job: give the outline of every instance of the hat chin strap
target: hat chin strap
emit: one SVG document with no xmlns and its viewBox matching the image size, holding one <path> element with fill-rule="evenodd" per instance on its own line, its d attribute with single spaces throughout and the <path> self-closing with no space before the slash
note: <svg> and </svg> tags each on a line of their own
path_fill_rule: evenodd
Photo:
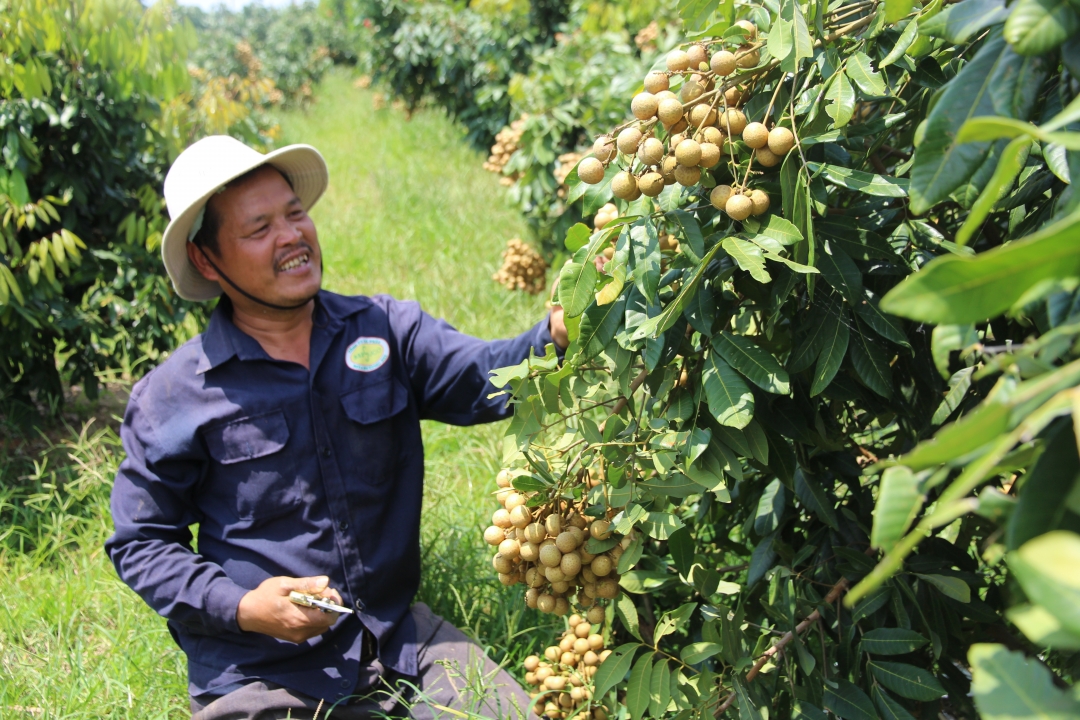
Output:
<svg viewBox="0 0 1080 720">
<path fill-rule="evenodd" d="M 316 294 L 295 305 L 286 306 L 270 303 L 255 296 L 246 291 L 229 278 L 210 258 L 201 246 L 196 245 L 203 256 L 219 276 L 223 279 L 233 288 L 244 297 L 260 305 L 279 311 L 290 311 L 300 309 L 306 305 L 318 295 Z"/>
</svg>

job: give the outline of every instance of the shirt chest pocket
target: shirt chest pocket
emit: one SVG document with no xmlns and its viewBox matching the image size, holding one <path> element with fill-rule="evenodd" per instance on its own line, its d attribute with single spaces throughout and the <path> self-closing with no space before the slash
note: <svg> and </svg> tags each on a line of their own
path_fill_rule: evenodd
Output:
<svg viewBox="0 0 1080 720">
<path fill-rule="evenodd" d="M 208 450 L 216 465 L 211 471 L 210 494 L 219 498 L 227 506 L 234 505 L 236 517 L 244 520 L 262 520 L 285 515 L 301 502 L 302 495 L 296 470 L 283 452 L 289 438 L 289 428 L 284 414 L 280 409 L 266 413 L 245 417 L 207 428 L 203 433 Z"/>
<path fill-rule="evenodd" d="M 400 381 L 391 376 L 356 390 L 341 394 L 340 399 L 343 412 L 349 421 L 344 431 L 351 462 L 343 471 L 369 484 L 380 485 L 391 479 L 396 473 L 400 448 L 400 430 L 397 426 L 408 403 L 407 391 Z"/>
</svg>

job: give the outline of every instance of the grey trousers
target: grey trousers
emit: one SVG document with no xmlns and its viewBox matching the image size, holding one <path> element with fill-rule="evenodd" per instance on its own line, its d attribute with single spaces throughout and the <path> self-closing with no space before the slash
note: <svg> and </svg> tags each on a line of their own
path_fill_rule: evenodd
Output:
<svg viewBox="0 0 1080 720">
<path fill-rule="evenodd" d="M 422 602 L 411 608 L 417 627 L 419 677 L 407 678 L 386 672 L 377 659 L 361 672 L 361 686 L 371 681 L 364 695 L 354 696 L 335 703 L 306 695 L 272 683 L 257 681 L 206 704 L 191 699 L 192 720 L 277 720 L 287 718 L 309 720 L 371 720 L 388 717 L 421 720 L 477 718 L 515 719 L 526 720 L 530 697 L 513 678 L 487 657 L 481 648 L 458 629 L 435 614 Z"/>
</svg>

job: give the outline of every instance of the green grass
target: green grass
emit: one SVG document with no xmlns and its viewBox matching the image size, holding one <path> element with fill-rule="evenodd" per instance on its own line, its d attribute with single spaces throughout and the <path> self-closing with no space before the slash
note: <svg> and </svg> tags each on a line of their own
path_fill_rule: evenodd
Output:
<svg viewBox="0 0 1080 720">
<path fill-rule="evenodd" d="M 119 581 L 100 546 L 110 531 L 106 496 L 121 455 L 115 435 L 98 422 L 90 433 L 74 434 L 38 457 L 38 464 L 0 464 L 0 704 L 0 718 L 187 718 L 186 668 L 162 621 Z M 481 170 L 482 156 L 465 145 L 464 133 L 439 112 L 419 112 L 408 121 L 394 110 L 373 111 L 370 92 L 354 88 L 344 74 L 327 77 L 310 112 L 283 115 L 284 143 L 309 142 L 325 153 L 332 185 L 313 213 L 324 250 L 327 288 L 341 293 L 389 293 L 401 299 L 417 299 L 429 313 L 446 319 L 464 332 L 491 339 L 520 333 L 543 316 L 543 299 L 505 291 L 491 280 L 507 238 L 526 235 L 525 223 L 503 199 L 496 177 Z M 427 466 L 423 528 L 424 574 L 420 598 L 488 646 L 494 657 L 516 665 L 535 643 L 537 615 L 523 612 L 519 594 L 499 587 L 479 534 L 495 506 L 490 494 L 498 468 L 503 424 L 458 429 L 425 422 Z"/>
</svg>

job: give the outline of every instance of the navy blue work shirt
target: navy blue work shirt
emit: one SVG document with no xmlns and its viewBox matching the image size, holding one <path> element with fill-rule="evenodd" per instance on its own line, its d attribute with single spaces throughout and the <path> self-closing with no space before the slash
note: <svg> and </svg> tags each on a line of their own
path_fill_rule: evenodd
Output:
<svg viewBox="0 0 1080 720">
<path fill-rule="evenodd" d="M 317 296 L 310 350 L 310 371 L 295 363 L 270 358 L 257 341 L 232 324 L 229 300 L 223 298 L 204 333 L 187 343 L 134 386 L 120 432 L 127 455 L 116 478 L 111 500 L 115 532 L 105 546 L 121 578 L 161 615 L 188 659 L 190 694 L 218 694 L 254 678 L 270 681 L 319 698 L 340 698 L 357 688 L 364 626 L 375 636 L 382 665 L 405 675 L 417 675 L 416 633 L 408 610 L 420 581 L 419 531 L 424 466 L 420 419 L 465 425 L 502 419 L 510 413 L 504 397 L 490 398 L 489 370 L 515 364 L 552 342 L 546 319 L 515 339 L 484 342 L 422 312 L 418 304 L 385 296 L 347 297 L 324 291 Z M 342 616 L 327 633 L 297 645 L 239 629 L 235 617 L 241 596 L 271 576 L 326 576 L 356 614 Z M 198 524 L 197 552 L 189 525 Z"/>
</svg>

